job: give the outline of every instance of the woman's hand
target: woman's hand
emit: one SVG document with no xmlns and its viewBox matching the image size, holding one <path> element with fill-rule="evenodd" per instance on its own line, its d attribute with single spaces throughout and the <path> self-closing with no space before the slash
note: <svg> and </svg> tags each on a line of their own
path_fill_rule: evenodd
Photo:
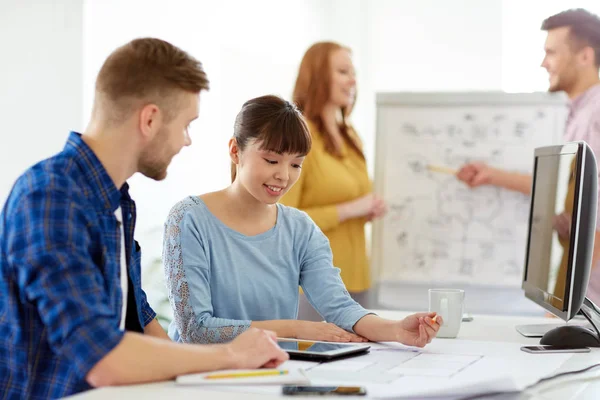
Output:
<svg viewBox="0 0 600 400">
<path fill-rule="evenodd" d="M 396 341 L 409 346 L 423 347 L 430 342 L 436 336 L 439 329 L 443 322 L 442 318 L 434 312 L 428 313 L 419 313 L 411 315 L 399 321 L 385 319 L 373 314 L 365 315 L 354 325 L 353 330 L 363 337 L 376 342 Z"/>
<path fill-rule="evenodd" d="M 384 201 L 372 193 L 368 194 L 349 202 L 338 205 L 338 213 L 340 221 L 344 221 L 349 219 L 365 217 L 369 220 L 383 216 L 387 211 L 387 207 Z"/>
<path fill-rule="evenodd" d="M 367 342 L 367 339 L 353 333 L 348 332 L 332 323 L 303 321 L 293 321 L 296 325 L 295 332 L 295 338 L 299 339 L 336 342 Z"/>
<path fill-rule="evenodd" d="M 396 340 L 401 343 L 410 346 L 423 347 L 430 342 L 436 336 L 439 329 L 443 322 L 442 318 L 434 312 L 429 313 L 419 313 L 411 315 L 395 323 Z M 432 320 L 436 317 L 435 321 Z"/>
<path fill-rule="evenodd" d="M 387 206 L 384 200 L 376 196 L 374 196 L 374 200 L 372 206 L 371 212 L 367 215 L 367 220 L 370 221 L 384 216 L 387 212 Z"/>
</svg>

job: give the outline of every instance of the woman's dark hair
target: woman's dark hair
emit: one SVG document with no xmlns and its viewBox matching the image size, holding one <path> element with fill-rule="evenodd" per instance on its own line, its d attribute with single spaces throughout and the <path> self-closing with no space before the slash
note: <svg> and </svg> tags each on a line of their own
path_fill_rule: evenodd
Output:
<svg viewBox="0 0 600 400">
<path fill-rule="evenodd" d="M 267 95 L 248 100 L 242 107 L 235 120 L 233 136 L 236 140 L 239 150 L 243 151 L 251 140 L 260 141 L 260 149 L 282 154 L 284 153 L 306 155 L 310 150 L 312 142 L 309 130 L 300 111 L 291 103 L 277 96 Z M 236 176 L 236 165 L 232 163 L 231 170 L 232 183 Z"/>
</svg>

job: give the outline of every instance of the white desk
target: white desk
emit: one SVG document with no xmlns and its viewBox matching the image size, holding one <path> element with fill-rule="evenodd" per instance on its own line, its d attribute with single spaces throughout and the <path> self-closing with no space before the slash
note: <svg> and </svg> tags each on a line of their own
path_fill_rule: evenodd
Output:
<svg viewBox="0 0 600 400">
<path fill-rule="evenodd" d="M 232 400 L 241 398 L 252 399 L 277 398 L 269 395 L 219 391 L 196 388 L 187 388 L 177 387 L 172 381 L 149 384 L 96 389 L 70 398 L 79 400 L 88 399 L 141 399 L 145 400 L 156 399 L 215 399 Z M 462 324 L 459 338 L 469 340 L 510 342 L 517 344 L 538 344 L 540 339 L 532 339 L 521 336 L 515 329 L 515 325 L 560 322 L 557 320 L 542 318 L 475 315 L 473 322 L 466 322 Z M 557 389 L 548 390 L 543 393 L 543 400 L 567 400 L 572 399 L 583 400 L 600 399 L 600 380 L 591 383 L 585 383 L 573 382 Z M 593 349 L 591 353 L 574 354 L 557 372 L 581 369 L 596 363 L 600 363 L 600 349 Z M 401 318 L 408 313 L 391 311 L 375 311 L 384 318 L 397 319 Z M 525 394 L 492 397 L 496 400 L 517 399 L 521 400 L 534 398 Z M 302 398 L 298 396 L 286 397 L 287 399 Z"/>
</svg>

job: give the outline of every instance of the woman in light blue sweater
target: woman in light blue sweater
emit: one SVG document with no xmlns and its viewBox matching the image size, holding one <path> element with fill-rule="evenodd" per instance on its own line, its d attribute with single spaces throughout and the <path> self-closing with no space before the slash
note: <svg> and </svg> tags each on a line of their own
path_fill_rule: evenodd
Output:
<svg viewBox="0 0 600 400">
<path fill-rule="evenodd" d="M 332 265 L 332 255 L 328 240 L 315 224 L 304 212 L 277 203 L 299 177 L 303 160 L 311 148 L 311 136 L 301 115 L 294 105 L 275 96 L 263 96 L 246 102 L 236 119 L 233 138 L 228 142 L 232 165 L 232 184 L 224 190 L 199 196 L 189 196 L 173 207 L 165 224 L 163 255 L 169 298 L 174 311 L 174 319 L 168 331 L 173 340 L 191 343 L 216 343 L 230 341 L 251 326 L 272 330 L 280 337 L 344 342 L 377 341 L 396 341 L 409 345 L 423 347 L 435 337 L 442 320 L 433 313 L 414 314 L 400 321 L 385 320 L 364 309 L 349 296 L 340 277 L 339 270 Z M 298 286 L 302 287 L 309 301 L 328 323 L 297 320 L 299 295 Z"/>
</svg>

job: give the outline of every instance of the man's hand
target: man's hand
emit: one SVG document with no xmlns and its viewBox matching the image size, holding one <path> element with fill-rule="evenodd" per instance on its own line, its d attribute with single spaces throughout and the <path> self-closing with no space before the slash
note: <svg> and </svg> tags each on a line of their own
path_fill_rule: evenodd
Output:
<svg viewBox="0 0 600 400">
<path fill-rule="evenodd" d="M 485 185 L 491 184 L 494 176 L 496 173 L 495 169 L 482 162 L 473 162 L 467 164 L 460 168 L 460 169 L 456 175 L 458 179 L 462 181 L 472 188 L 480 186 Z"/>
<path fill-rule="evenodd" d="M 553 227 L 556 231 L 560 239 L 567 239 L 570 237 L 571 227 L 571 216 L 567 212 L 563 212 L 555 216 L 553 220 Z"/>
<path fill-rule="evenodd" d="M 278 366 L 289 359 L 288 354 L 279 347 L 276 342 L 277 338 L 274 332 L 262 330 L 255 328 L 251 328 L 240 335 L 227 345 L 232 361 L 232 369 L 250 369 L 264 367 L 269 368 L 273 368 Z"/>
</svg>

